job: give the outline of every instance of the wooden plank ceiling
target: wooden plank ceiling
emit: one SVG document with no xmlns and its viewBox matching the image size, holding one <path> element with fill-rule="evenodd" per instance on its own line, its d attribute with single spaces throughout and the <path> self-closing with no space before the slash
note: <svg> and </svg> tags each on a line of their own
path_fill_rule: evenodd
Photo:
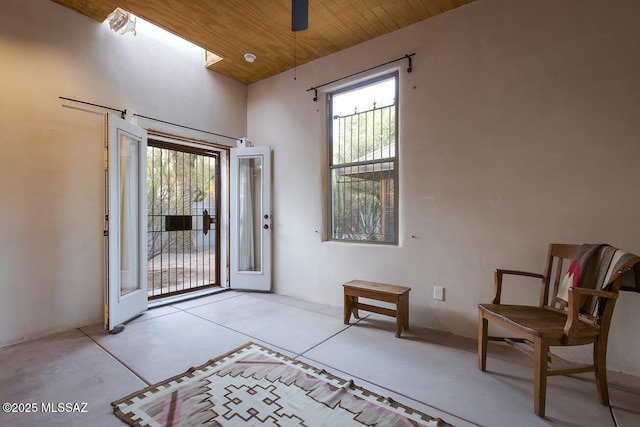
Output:
<svg viewBox="0 0 640 427">
<path fill-rule="evenodd" d="M 248 85 L 300 65 L 464 5 L 474 0 L 309 0 L 309 29 L 295 33 L 296 50 L 294 55 L 294 34 L 291 30 L 291 0 L 63 0 L 51 0 L 102 23 L 116 7 L 120 7 L 222 57 L 221 61 L 209 67 L 213 70 Z M 243 55 L 248 52 L 255 54 L 257 58 L 254 63 L 246 63 Z M 399 45 L 398 57 L 406 54 Z"/>
</svg>

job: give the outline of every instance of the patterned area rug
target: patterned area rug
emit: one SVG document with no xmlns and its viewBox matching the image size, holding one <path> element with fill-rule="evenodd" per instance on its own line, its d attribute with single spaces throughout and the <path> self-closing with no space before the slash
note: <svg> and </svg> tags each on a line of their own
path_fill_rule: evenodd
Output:
<svg viewBox="0 0 640 427">
<path fill-rule="evenodd" d="M 114 413 L 130 426 L 329 426 L 336 427 L 359 426 L 451 426 L 442 421 L 380 396 L 354 384 L 254 343 L 250 343 L 182 374 L 146 388 L 113 403 Z"/>
</svg>

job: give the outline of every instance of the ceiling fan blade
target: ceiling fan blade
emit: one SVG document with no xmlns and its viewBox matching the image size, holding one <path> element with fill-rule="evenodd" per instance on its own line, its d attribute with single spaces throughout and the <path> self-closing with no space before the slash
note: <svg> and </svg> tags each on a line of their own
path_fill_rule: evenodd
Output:
<svg viewBox="0 0 640 427">
<path fill-rule="evenodd" d="M 295 32 L 304 30 L 308 28 L 308 0 L 292 0 L 292 18 L 291 29 Z"/>
</svg>

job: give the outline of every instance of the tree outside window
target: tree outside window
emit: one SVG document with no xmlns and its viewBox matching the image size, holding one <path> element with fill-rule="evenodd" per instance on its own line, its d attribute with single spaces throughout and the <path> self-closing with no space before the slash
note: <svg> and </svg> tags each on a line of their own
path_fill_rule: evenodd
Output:
<svg viewBox="0 0 640 427">
<path fill-rule="evenodd" d="M 397 114 L 397 74 L 392 74 L 331 93 L 328 98 L 330 111 L 329 125 L 330 129 L 330 236 L 331 240 L 390 243 L 397 243 Z"/>
</svg>

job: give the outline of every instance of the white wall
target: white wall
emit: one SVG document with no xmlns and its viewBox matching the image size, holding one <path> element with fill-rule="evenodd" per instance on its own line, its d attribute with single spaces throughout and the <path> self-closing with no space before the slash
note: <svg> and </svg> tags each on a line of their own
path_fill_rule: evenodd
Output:
<svg viewBox="0 0 640 427">
<path fill-rule="evenodd" d="M 63 96 L 118 108 L 131 108 L 140 114 L 222 134 L 240 137 L 246 135 L 246 86 L 205 69 L 203 50 L 175 38 L 161 38 L 142 24 L 137 36 L 114 34 L 108 27 L 47 0 L 0 0 L 0 186 L 0 346 L 71 328 L 102 322 L 103 286 L 103 224 L 104 202 L 103 147 L 103 110 L 60 101 L 58 97 Z M 184 136 L 208 140 L 207 135 L 140 119 L 139 125 Z"/>
<path fill-rule="evenodd" d="M 640 37 L 640 3 L 633 0 L 602 2 L 596 0 L 536 1 L 481 0 L 419 24 L 298 68 L 296 81 L 291 71 L 250 86 L 247 115 L 246 87 L 204 69 L 200 50 L 174 42 L 168 45 L 141 31 L 137 37 L 115 35 L 105 26 L 46 0 L 0 0 L 0 272 L 0 346 L 100 321 L 103 301 L 103 229 L 102 115 L 67 107 L 57 96 L 65 96 L 120 108 L 129 107 L 142 114 L 233 136 L 248 134 L 253 142 L 274 147 L 275 291 L 341 307 L 343 283 L 355 277 L 411 286 L 411 322 L 475 337 L 477 303 L 490 300 L 493 268 L 499 267 L 541 270 L 548 242 L 606 242 L 640 253 L 640 231 L 635 223 L 640 210 L 637 136 L 640 132 L 640 61 L 635 44 Z M 400 246 L 390 247 L 322 242 L 324 173 L 326 159 L 324 102 L 313 103 L 307 88 L 397 57 L 415 51 L 413 74 L 401 73 Z M 640 339 L 635 331 L 640 295 L 625 293 L 618 302 L 610 339 L 609 368 L 640 374 Z M 206 136 L 146 121 L 140 125 L 205 140 Z M 446 302 L 431 300 L 433 284 L 446 286 Z M 536 297 L 519 289 L 512 298 Z"/>
<path fill-rule="evenodd" d="M 275 291 L 341 307 L 343 282 L 356 278 L 411 286 L 411 322 L 475 338 L 478 303 L 491 300 L 495 267 L 541 271 L 549 242 L 606 242 L 640 254 L 639 214 L 640 102 L 640 57 L 636 48 L 640 35 L 640 2 L 629 0 L 602 2 L 597 0 L 533 1 L 482 0 L 298 68 L 296 81 L 291 71 L 249 86 L 248 137 L 257 144 L 274 146 L 274 177 Z M 400 244 L 396 247 L 325 242 L 321 240 L 325 211 L 326 122 L 324 96 L 315 104 L 306 89 L 415 51 L 413 74 L 404 73 L 405 63 L 400 63 Z M 617 306 L 610 340 L 609 368 L 640 375 L 639 294 L 623 293 Z M 506 297 L 537 303 L 536 294 L 519 287 Z M 446 302 L 431 299 L 434 284 L 446 287 Z"/>
</svg>

